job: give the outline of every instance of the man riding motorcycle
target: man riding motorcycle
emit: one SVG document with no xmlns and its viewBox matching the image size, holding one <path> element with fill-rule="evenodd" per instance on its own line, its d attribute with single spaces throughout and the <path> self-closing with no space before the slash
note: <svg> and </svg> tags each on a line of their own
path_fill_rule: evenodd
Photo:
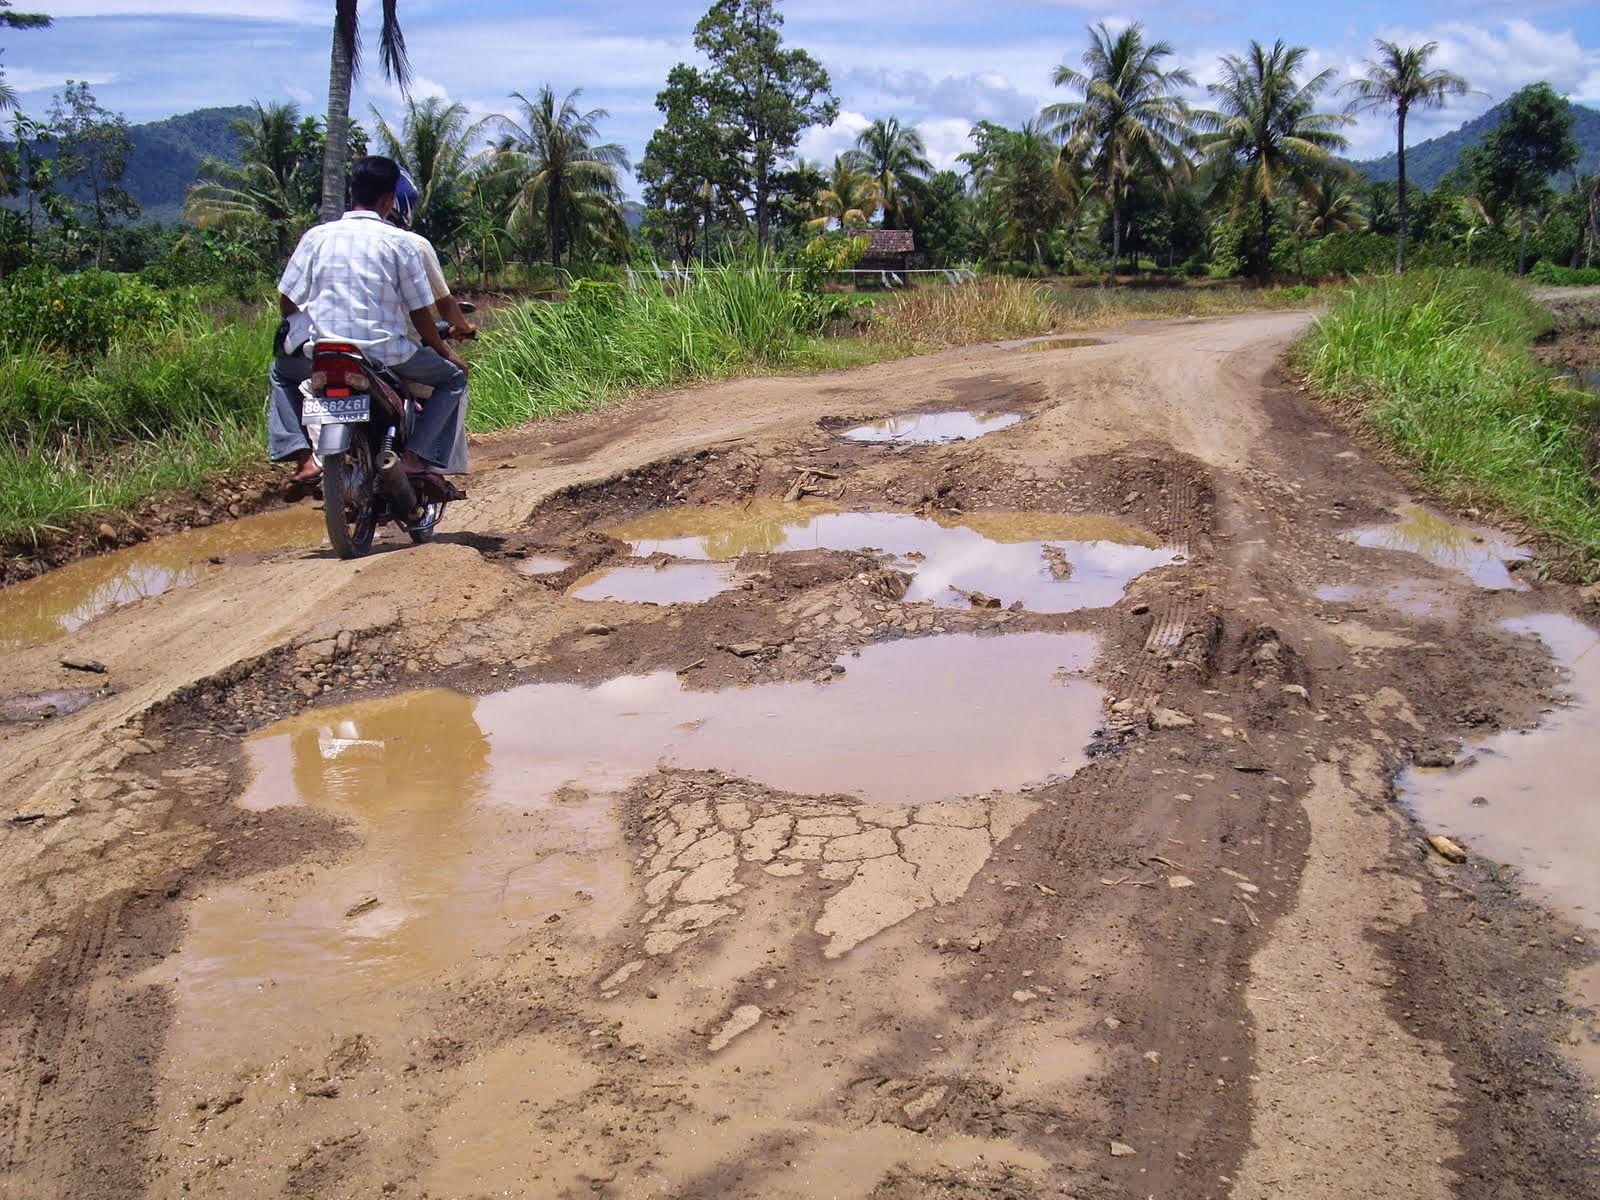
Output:
<svg viewBox="0 0 1600 1200">
<path fill-rule="evenodd" d="M 450 499 L 462 494 L 438 475 L 448 470 L 464 409 L 467 367 L 441 338 L 430 311 L 435 298 L 425 258 L 411 235 L 385 220 L 395 205 L 401 172 L 392 159 L 371 155 L 356 162 L 351 173 L 352 208 L 340 220 L 315 227 L 304 234 L 279 282 L 279 303 L 289 329 L 271 372 L 272 400 L 269 416 L 269 451 L 273 459 L 298 464 L 285 498 L 300 498 L 317 486 L 321 471 L 300 423 L 300 386 L 312 373 L 306 346 L 319 340 L 339 340 L 353 345 L 374 362 L 390 368 L 404 380 L 433 388 L 401 459 L 407 474 L 427 478 Z"/>
</svg>

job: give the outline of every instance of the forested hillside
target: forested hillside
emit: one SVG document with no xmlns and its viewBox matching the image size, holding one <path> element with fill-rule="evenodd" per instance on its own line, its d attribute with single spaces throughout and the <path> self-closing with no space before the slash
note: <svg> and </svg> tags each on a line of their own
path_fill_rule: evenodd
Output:
<svg viewBox="0 0 1600 1200">
<path fill-rule="evenodd" d="M 1436 187 L 1448 172 L 1456 166 L 1465 150 L 1478 142 L 1500 122 L 1503 105 L 1498 105 L 1451 132 L 1407 147 L 1407 181 L 1428 190 Z M 1568 107 L 1573 117 L 1573 135 L 1581 151 L 1576 170 L 1584 175 L 1600 171 L 1600 111 L 1568 102 Z M 1374 182 L 1386 182 L 1396 179 L 1398 167 L 1396 154 L 1392 152 L 1380 158 L 1354 162 L 1354 166 Z"/>
</svg>

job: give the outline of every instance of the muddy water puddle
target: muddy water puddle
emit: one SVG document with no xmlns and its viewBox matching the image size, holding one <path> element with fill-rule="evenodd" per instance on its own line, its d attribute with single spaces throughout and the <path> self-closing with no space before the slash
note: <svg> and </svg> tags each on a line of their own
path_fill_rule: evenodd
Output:
<svg viewBox="0 0 1600 1200">
<path fill-rule="evenodd" d="M 1027 341 L 1015 348 L 1025 352 L 1038 352 L 1089 347 L 1105 344 L 1098 339 L 1081 337 L 1052 337 Z"/>
<path fill-rule="evenodd" d="M 1403 551 L 1417 554 L 1438 565 L 1464 574 L 1480 587 L 1492 590 L 1524 590 L 1527 586 L 1514 578 L 1506 563 L 1528 558 L 1528 554 L 1496 531 L 1455 524 L 1420 505 L 1400 509 L 1400 520 L 1396 524 L 1354 530 L 1343 536 L 1361 547 Z"/>
<path fill-rule="evenodd" d="M 225 561 L 229 556 L 319 545 L 325 536 L 321 511 L 300 506 L 186 531 L 63 566 L 36 578 L 0 590 L 0 651 L 14 651 L 60 638 L 118 606 L 191 584 L 216 569 L 213 559 Z"/>
<path fill-rule="evenodd" d="M 908 414 L 888 418 L 847 430 L 841 436 L 847 440 L 866 443 L 882 443 L 898 445 L 942 444 L 975 439 L 1019 423 L 1024 415 L 1013 412 L 945 412 Z"/>
<path fill-rule="evenodd" d="M 1446 589 L 1414 581 L 1409 581 L 1383 587 L 1372 587 L 1361 585 L 1329 585 L 1317 588 L 1313 593 L 1316 599 L 1325 603 L 1347 605 L 1358 608 L 1383 607 L 1410 615 L 1446 620 L 1454 619 L 1457 611 L 1453 598 Z"/>
<path fill-rule="evenodd" d="M 903 513 L 833 511 L 826 507 L 756 503 L 742 506 L 713 506 L 662 510 L 604 532 L 629 543 L 635 555 L 662 553 L 681 559 L 723 561 L 745 554 L 815 549 L 881 552 L 913 577 L 906 599 L 959 607 L 968 605 L 967 593 L 982 592 L 1008 606 L 1018 601 L 1034 612 L 1061 612 L 1114 605 L 1132 580 L 1150 570 L 1181 561 L 1179 552 L 1159 547 L 1151 535 L 1105 517 L 1039 513 L 976 513 L 946 523 Z"/>
<path fill-rule="evenodd" d="M 1567 703 L 1548 714 L 1534 730 L 1501 733 L 1466 744 L 1457 766 L 1446 769 L 1413 769 L 1400 778 L 1400 796 L 1428 828 L 1462 838 L 1474 854 L 1515 866 L 1530 892 L 1591 928 L 1600 929 L 1600 794 L 1593 783 L 1600 775 L 1600 652 L 1600 635 L 1576 620 L 1555 614 L 1508 620 L 1506 628 L 1541 638 L 1569 675 Z"/>
<path fill-rule="evenodd" d="M 410 988 L 473 956 L 497 956 L 533 925 L 559 918 L 563 936 L 600 938 L 614 929 L 635 897 L 614 795 L 660 765 L 710 769 L 802 795 L 832 795 L 853 830 L 808 828 L 805 812 L 769 815 L 754 830 L 774 843 L 727 870 L 758 873 L 758 861 L 817 867 L 830 830 L 848 849 L 875 818 L 893 856 L 895 827 L 920 831 L 910 855 L 939 834 L 966 835 L 976 823 L 986 859 L 993 818 L 984 810 L 969 820 L 953 798 L 1018 788 L 1072 773 L 1084 764 L 1104 693 L 1080 676 L 1092 662 L 1096 642 L 1087 635 L 1015 634 L 1002 637 L 951 635 L 867 647 L 833 683 L 779 683 L 718 692 L 689 692 L 672 672 L 617 678 L 595 687 L 538 683 L 479 699 L 437 689 L 305 714 L 264 730 L 246 743 L 256 776 L 239 803 L 253 810 L 308 804 L 352 825 L 362 844 L 332 869 L 218 888 L 189 906 L 189 936 L 177 959 L 175 1044 L 188 1069 L 203 1074 L 208 1056 L 237 1057 L 241 1020 L 278 1047 L 326 1029 L 354 1006 L 379 1025 L 396 1020 Z M 923 895 L 877 925 L 879 929 L 945 897 L 922 884 Z M 842 910 L 830 917 L 853 942 L 861 941 L 860 914 Z M 674 947 L 692 931 L 673 924 Z M 914 883 L 916 866 L 895 867 Z"/>
<path fill-rule="evenodd" d="M 573 598 L 583 600 L 607 600 L 661 605 L 704 602 L 734 586 L 731 569 L 720 563 L 678 562 L 613 567 L 590 573 L 573 584 L 567 594 Z"/>
<path fill-rule="evenodd" d="M 572 564 L 565 559 L 552 555 L 530 555 L 518 563 L 517 569 L 521 574 L 534 577 L 559 573 L 569 568 Z"/>
</svg>

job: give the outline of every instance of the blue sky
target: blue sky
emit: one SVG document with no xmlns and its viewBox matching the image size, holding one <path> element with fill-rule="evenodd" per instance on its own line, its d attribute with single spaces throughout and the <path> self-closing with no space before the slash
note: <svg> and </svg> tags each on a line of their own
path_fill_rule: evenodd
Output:
<svg viewBox="0 0 1600 1200">
<path fill-rule="evenodd" d="M 1279 37 L 1310 48 L 1312 65 L 1350 76 L 1379 35 L 1400 42 L 1439 41 L 1435 63 L 1465 75 L 1478 92 L 1410 123 L 1410 144 L 1454 127 L 1527 83 L 1544 78 L 1572 99 L 1600 106 L 1600 3 L 1563 0 L 1460 0 L 1448 5 L 1357 0 L 1335 5 L 1263 3 L 1258 0 L 1112 0 L 924 0 L 888 5 L 851 0 L 785 0 L 785 40 L 810 50 L 830 71 L 842 112 L 834 127 L 808 132 L 800 152 L 827 162 L 873 118 L 894 115 L 919 128 L 937 165 L 948 165 L 967 147 L 966 132 L 978 118 L 1015 125 L 1066 94 L 1048 83 L 1055 64 L 1079 61 L 1089 23 L 1143 21 L 1150 35 L 1166 39 L 1201 84 L 1214 77 L 1219 55 Z M 18 0 L 17 8 L 50 12 L 57 20 L 52 30 L 5 32 L 3 65 L 26 110 L 43 114 L 52 92 L 69 78 L 89 81 L 101 102 L 139 122 L 210 105 L 293 99 L 315 114 L 324 108 L 332 2 L 324 0 Z M 476 116 L 505 110 L 511 90 L 583 88 L 582 104 L 610 111 L 601 132 L 637 159 L 659 118 L 652 102 L 673 63 L 695 59 L 691 32 L 710 0 L 619 0 L 582 4 L 551 0 L 402 0 L 400 8 L 420 91 L 464 102 Z M 1350 131 L 1354 157 L 1377 155 L 1394 147 L 1390 122 L 1369 116 Z M 358 91 L 355 108 L 370 125 L 369 103 L 392 116 L 399 98 L 372 70 Z"/>
</svg>

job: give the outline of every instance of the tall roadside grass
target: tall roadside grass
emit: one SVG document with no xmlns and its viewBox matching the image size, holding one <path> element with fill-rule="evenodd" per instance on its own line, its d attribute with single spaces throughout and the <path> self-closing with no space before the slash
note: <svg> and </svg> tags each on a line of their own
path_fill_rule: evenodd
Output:
<svg viewBox="0 0 1600 1200">
<path fill-rule="evenodd" d="M 149 495 L 187 488 L 261 459 L 267 370 L 274 319 L 269 316 L 215 318 L 183 305 L 161 328 L 123 331 L 103 355 L 73 355 L 39 344 L 7 345 L 6 369 L 0 373 L 0 541 L 16 544 L 39 540 L 90 514 L 128 509 Z"/>
<path fill-rule="evenodd" d="M 1047 288 L 1035 282 L 1003 278 L 960 286 L 936 286 L 902 293 L 882 306 L 880 321 L 870 328 L 870 338 L 892 352 L 917 352 L 1034 336 L 1051 332 L 1062 318 Z"/>
<path fill-rule="evenodd" d="M 1600 572 L 1600 471 L 1594 453 L 1600 426 L 1600 398 L 1562 386 L 1531 354 L 1530 342 L 1549 327 L 1549 318 L 1519 281 L 1490 272 L 1455 270 L 1378 279 L 1344 292 L 1294 349 L 1293 361 L 1310 385 L 1395 451 L 1448 500 L 1514 515 L 1548 538 L 1575 573 L 1590 579 Z"/>
<path fill-rule="evenodd" d="M 738 266 L 700 272 L 692 285 L 679 288 L 653 279 L 631 290 L 618 284 L 579 284 L 566 304 L 529 303 L 501 314 L 474 354 L 470 427 L 477 431 L 501 428 L 545 415 L 584 409 L 629 390 L 664 387 L 800 364 L 806 347 L 805 308 L 776 271 L 762 266 Z"/>
</svg>

